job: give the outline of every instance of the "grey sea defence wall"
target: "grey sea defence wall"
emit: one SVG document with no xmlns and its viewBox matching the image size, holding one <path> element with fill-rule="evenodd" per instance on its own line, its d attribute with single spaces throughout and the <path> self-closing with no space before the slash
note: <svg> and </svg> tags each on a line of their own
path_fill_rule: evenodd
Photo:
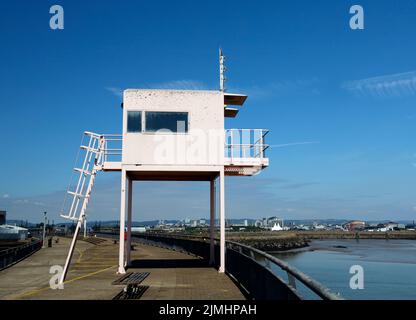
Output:
<svg viewBox="0 0 416 320">
<path fill-rule="evenodd" d="M 322 239 L 389 239 L 416 240 L 416 231 L 403 231 L 381 232 L 365 232 L 313 231 L 299 231 L 295 232 L 276 232 L 246 233 L 242 232 L 233 234 L 234 233 L 227 234 L 227 240 L 231 240 L 242 243 L 263 251 L 270 252 L 284 251 L 289 250 L 307 247 L 311 240 Z"/>
<path fill-rule="evenodd" d="M 359 231 L 355 232 L 335 231 L 300 231 L 296 232 L 297 236 L 302 237 L 308 239 L 351 239 L 395 239 L 412 240 L 416 240 L 416 231 L 400 231 L 378 232 L 371 232 Z"/>
<path fill-rule="evenodd" d="M 265 239 L 257 238 L 247 238 L 239 239 L 238 242 L 255 248 L 262 251 L 270 252 L 283 251 L 301 248 L 308 246 L 308 240 L 302 238 L 296 237 L 289 238 L 282 239 L 268 238 L 263 238 Z"/>
</svg>

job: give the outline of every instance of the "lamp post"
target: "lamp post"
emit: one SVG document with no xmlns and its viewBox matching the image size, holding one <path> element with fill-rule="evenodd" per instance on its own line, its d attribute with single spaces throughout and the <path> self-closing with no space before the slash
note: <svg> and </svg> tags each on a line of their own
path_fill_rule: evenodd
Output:
<svg viewBox="0 0 416 320">
<path fill-rule="evenodd" d="M 46 229 L 47 213 L 45 210 L 44 214 L 44 218 L 43 231 L 42 244 L 43 242 L 42 248 L 45 248 L 45 241 Z"/>
</svg>

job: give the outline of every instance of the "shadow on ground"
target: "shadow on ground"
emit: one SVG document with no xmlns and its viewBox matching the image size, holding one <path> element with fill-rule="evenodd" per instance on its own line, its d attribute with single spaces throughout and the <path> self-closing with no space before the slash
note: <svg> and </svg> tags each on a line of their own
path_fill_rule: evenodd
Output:
<svg viewBox="0 0 416 320">
<path fill-rule="evenodd" d="M 208 261 L 201 259 L 141 259 L 139 260 L 132 260 L 128 268 L 205 268 L 210 267 Z"/>
</svg>

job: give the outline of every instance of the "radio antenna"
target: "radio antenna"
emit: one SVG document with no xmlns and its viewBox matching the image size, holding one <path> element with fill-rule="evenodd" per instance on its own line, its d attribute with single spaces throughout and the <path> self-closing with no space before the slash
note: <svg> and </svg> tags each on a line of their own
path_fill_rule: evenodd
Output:
<svg viewBox="0 0 416 320">
<path fill-rule="evenodd" d="M 224 73 L 225 75 L 226 68 L 224 64 L 225 60 L 225 55 L 224 57 L 221 47 L 219 50 L 219 56 L 220 74 L 220 90 L 221 92 L 225 92 L 226 91 L 225 84 L 226 79 Z"/>
</svg>

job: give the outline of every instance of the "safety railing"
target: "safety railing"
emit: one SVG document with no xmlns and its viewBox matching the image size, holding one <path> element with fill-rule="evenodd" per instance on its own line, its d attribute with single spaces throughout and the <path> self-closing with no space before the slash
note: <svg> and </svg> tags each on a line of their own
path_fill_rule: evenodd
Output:
<svg viewBox="0 0 416 320">
<path fill-rule="evenodd" d="M 265 142 L 266 135 L 270 132 L 266 129 L 225 129 L 225 148 L 224 150 L 226 158 L 235 159 L 266 158 L 266 150 L 270 147 Z M 103 153 L 102 162 L 120 162 L 122 154 L 122 134 L 97 134 L 89 132 L 84 132 L 85 136 L 91 137 L 104 140 L 104 149 L 100 151 Z"/>
<path fill-rule="evenodd" d="M 121 162 L 122 152 L 122 135 L 120 134 L 103 134 L 102 137 L 104 140 L 103 161 L 106 162 Z"/>
<path fill-rule="evenodd" d="M 227 241 L 226 243 L 228 251 L 230 249 L 238 252 L 256 261 L 263 261 L 266 268 L 273 270 L 272 265 L 276 266 L 287 274 L 287 280 L 286 284 L 296 290 L 297 288 L 297 282 L 299 282 L 323 300 L 342 300 L 343 298 L 339 295 L 334 293 L 317 281 L 308 276 L 294 267 L 279 259 L 265 252 L 243 244 L 232 241 Z"/>
<path fill-rule="evenodd" d="M 122 151 L 122 134 L 99 134 L 91 132 L 85 131 L 84 136 L 90 139 L 93 143 L 97 140 L 97 147 L 96 151 L 100 152 L 101 156 L 99 159 L 99 163 L 95 163 L 100 165 L 104 162 L 111 161 L 121 161 Z M 81 142 L 81 146 L 85 145 L 84 138 Z M 95 151 L 94 147 L 90 150 Z M 98 143 L 102 141 L 102 144 Z"/>
<path fill-rule="evenodd" d="M 265 129 L 226 129 L 225 132 L 225 157 L 230 159 L 241 158 L 266 158 L 266 151 L 269 146 L 265 142 L 265 138 L 269 131 Z"/>
<path fill-rule="evenodd" d="M 249 297 L 256 300 L 272 300 L 274 299 L 295 300 L 304 298 L 298 289 L 298 284 L 303 286 L 308 290 L 307 294 L 311 299 L 316 298 L 324 300 L 342 300 L 343 298 L 339 295 L 334 293 L 323 285 L 285 262 L 267 253 L 252 247 L 232 241 L 226 241 L 226 272 L 239 284 Z M 209 245 L 209 239 L 205 237 L 201 237 L 180 235 L 164 235 L 147 233 L 145 234 L 134 234 L 133 237 L 146 244 L 155 245 L 178 251 L 184 251 L 202 257 L 208 261 L 210 252 Z M 216 238 L 215 243 L 215 265 L 218 266 L 219 258 L 219 242 Z M 277 268 L 286 273 L 287 277 L 286 281 L 274 270 Z"/>
<path fill-rule="evenodd" d="M 41 249 L 42 245 L 42 240 L 36 240 L 36 241 L 11 248 L 0 251 L 0 271 L 24 259 L 40 249 Z"/>
</svg>

